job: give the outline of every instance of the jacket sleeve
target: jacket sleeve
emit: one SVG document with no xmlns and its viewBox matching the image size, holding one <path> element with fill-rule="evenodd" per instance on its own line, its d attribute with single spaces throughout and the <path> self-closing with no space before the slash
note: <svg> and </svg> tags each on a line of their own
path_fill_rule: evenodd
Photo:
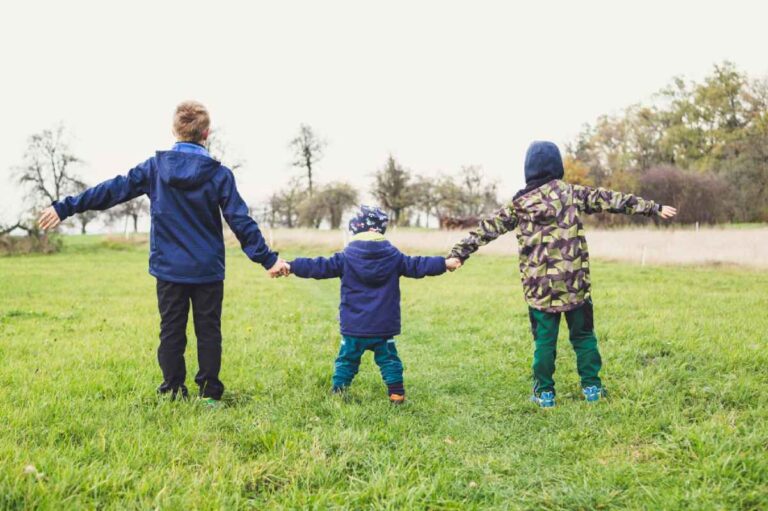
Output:
<svg viewBox="0 0 768 511">
<path fill-rule="evenodd" d="M 149 176 L 154 159 L 150 158 L 132 169 L 125 175 L 108 180 L 88 189 L 76 196 L 69 196 L 52 204 L 60 219 L 63 220 L 77 213 L 81 213 L 90 210 L 104 210 L 149 192 Z"/>
<path fill-rule="evenodd" d="M 579 210 L 588 214 L 603 212 L 618 213 L 630 215 L 640 215 L 651 216 L 659 214 L 662 205 L 631 194 L 614 191 L 603 188 L 595 188 L 572 184 L 574 203 Z"/>
<path fill-rule="evenodd" d="M 220 189 L 219 204 L 225 220 L 239 241 L 243 251 L 252 261 L 260 263 L 265 269 L 269 269 L 277 262 L 278 254 L 270 250 L 263 236 L 257 223 L 249 215 L 248 208 L 237 190 L 234 176 L 230 170 L 225 168 L 225 179 Z"/>
<path fill-rule="evenodd" d="M 469 233 L 469 236 L 456 244 L 450 253 L 450 257 L 459 258 L 462 262 L 469 258 L 471 254 L 475 252 L 481 247 L 493 241 L 502 235 L 514 229 L 518 224 L 518 217 L 511 203 L 497 211 L 493 216 L 481 220 L 477 229 Z"/>
<path fill-rule="evenodd" d="M 444 257 L 407 256 L 402 254 L 402 260 L 400 270 L 400 275 L 411 278 L 422 278 L 426 276 L 435 276 L 440 275 L 446 272 L 446 262 Z"/>
<path fill-rule="evenodd" d="M 343 272 L 344 258 L 343 253 L 339 252 L 328 258 L 320 257 L 312 259 L 310 258 L 298 258 L 290 262 L 291 272 L 298 277 L 304 278 L 325 279 L 341 277 Z"/>
</svg>

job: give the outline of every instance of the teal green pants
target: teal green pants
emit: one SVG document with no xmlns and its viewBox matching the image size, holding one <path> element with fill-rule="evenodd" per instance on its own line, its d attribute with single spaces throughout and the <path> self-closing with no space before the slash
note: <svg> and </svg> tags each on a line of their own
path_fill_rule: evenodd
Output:
<svg viewBox="0 0 768 511">
<path fill-rule="evenodd" d="M 569 331 L 569 338 L 577 358 L 577 368 L 580 378 L 582 387 L 596 386 L 601 387 L 601 381 L 598 375 L 602 364 L 601 358 L 597 346 L 597 339 L 594 333 L 592 301 L 588 300 L 579 308 L 565 313 Z M 556 349 L 560 323 L 560 313 L 549 313 L 529 308 L 529 314 L 535 345 L 533 364 L 534 392 L 538 394 L 542 392 L 555 390 L 555 383 L 553 377 L 555 370 Z"/>
<path fill-rule="evenodd" d="M 403 366 L 397 352 L 394 339 L 374 338 L 360 338 L 348 336 L 342 336 L 340 351 L 335 363 L 335 369 L 333 377 L 333 387 L 341 388 L 349 386 L 358 371 L 362 356 L 367 350 L 374 351 L 374 360 L 379 367 L 384 383 L 389 385 L 403 382 Z"/>
</svg>

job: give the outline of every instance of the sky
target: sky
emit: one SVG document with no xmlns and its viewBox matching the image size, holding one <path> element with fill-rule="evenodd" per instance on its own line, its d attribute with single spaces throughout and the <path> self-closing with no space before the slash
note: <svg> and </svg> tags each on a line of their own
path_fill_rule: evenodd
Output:
<svg viewBox="0 0 768 511">
<path fill-rule="evenodd" d="M 23 207 L 21 191 L 12 179 L 13 167 L 21 162 L 28 136 L 62 122 L 72 134 L 71 150 L 84 161 L 77 172 L 90 184 L 124 173 L 157 150 L 172 146 L 171 119 L 175 105 L 186 98 L 203 101 L 233 154 L 247 163 L 236 175 L 241 194 L 250 204 L 262 201 L 300 171 L 292 168 L 288 143 L 303 122 L 312 126 L 329 144 L 316 172 L 318 182 L 345 181 L 368 191 L 373 172 L 382 167 L 390 152 L 412 172 L 432 175 L 457 172 L 462 165 L 481 165 L 489 179 L 498 180 L 502 197 L 511 196 L 523 183 L 522 167 L 525 150 L 533 139 L 550 139 L 564 148 L 586 123 L 641 101 L 646 102 L 676 75 L 699 80 L 726 58 L 754 77 L 768 75 L 765 22 L 768 17 L 768 3 L 757 1 L 551 1 L 543 2 L 480 1 L 258 1 L 186 2 L 136 0 L 129 2 L 3 2 L 0 8 L 0 148 L 0 221 L 13 221 Z"/>
</svg>

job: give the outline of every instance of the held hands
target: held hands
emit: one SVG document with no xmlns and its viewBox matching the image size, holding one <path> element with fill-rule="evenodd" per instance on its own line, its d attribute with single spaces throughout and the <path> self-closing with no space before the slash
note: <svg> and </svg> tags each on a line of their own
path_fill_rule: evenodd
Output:
<svg viewBox="0 0 768 511">
<path fill-rule="evenodd" d="M 453 272 L 461 267 L 463 263 L 460 259 L 455 257 L 450 257 L 452 258 L 446 258 L 445 262 L 446 264 L 446 268 L 449 272 Z"/>
<path fill-rule="evenodd" d="M 659 211 L 659 216 L 663 219 L 670 219 L 677 215 L 677 209 L 671 206 L 662 206 L 662 208 L 660 212 Z"/>
<path fill-rule="evenodd" d="M 41 229 L 45 230 L 52 229 L 59 225 L 61 221 L 54 207 L 53 206 L 49 206 L 42 211 L 38 220 L 38 224 Z"/>
<path fill-rule="evenodd" d="M 291 271 L 290 266 L 284 259 L 279 259 L 267 272 L 271 278 L 278 278 L 284 276 L 289 276 Z"/>
</svg>

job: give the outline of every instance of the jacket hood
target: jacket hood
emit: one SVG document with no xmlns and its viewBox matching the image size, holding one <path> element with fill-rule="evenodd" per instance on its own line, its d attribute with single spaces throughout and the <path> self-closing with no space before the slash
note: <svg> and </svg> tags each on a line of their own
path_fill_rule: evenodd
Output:
<svg viewBox="0 0 768 511">
<path fill-rule="evenodd" d="M 559 149 L 554 143 L 547 141 L 533 141 L 529 147 L 526 154 L 524 170 L 525 174 L 526 183 L 539 182 L 543 183 L 555 179 L 562 179 L 564 175 L 564 169 L 561 155 Z"/>
<path fill-rule="evenodd" d="M 159 175 L 162 181 L 175 188 L 186 189 L 194 188 L 211 180 L 221 166 L 220 162 L 209 157 L 197 154 L 178 151 L 160 151 L 155 154 Z"/>
<path fill-rule="evenodd" d="M 396 270 L 401 261 L 399 251 L 387 241 L 368 241 L 356 240 L 348 244 L 344 251 L 347 263 L 347 268 L 356 275 L 358 279 L 368 285 L 377 287 L 383 285 L 394 274 L 399 274 Z"/>
</svg>

